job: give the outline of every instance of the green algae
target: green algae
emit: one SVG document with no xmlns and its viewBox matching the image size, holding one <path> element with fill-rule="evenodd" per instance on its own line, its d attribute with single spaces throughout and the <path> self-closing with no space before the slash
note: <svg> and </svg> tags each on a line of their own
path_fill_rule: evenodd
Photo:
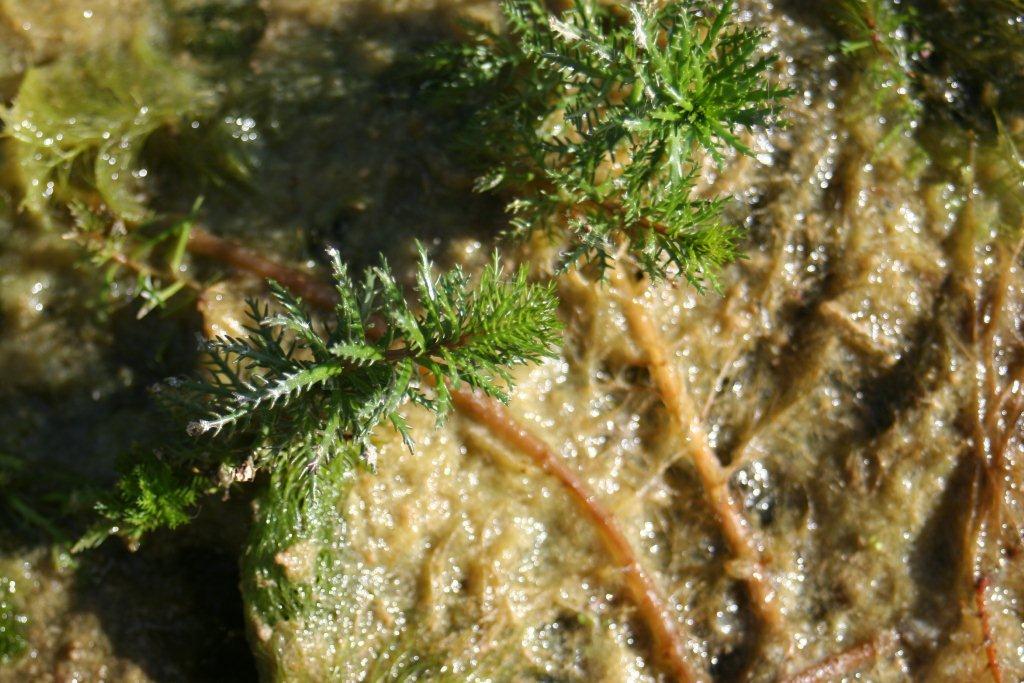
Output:
<svg viewBox="0 0 1024 683">
<path fill-rule="evenodd" d="M 93 190 L 113 213 L 135 223 L 150 216 L 140 189 L 148 171 L 140 161 L 146 140 L 158 130 L 199 125 L 198 119 L 213 112 L 216 102 L 214 93 L 186 69 L 182 69 L 147 40 L 140 38 L 125 49 L 109 48 L 82 56 L 68 56 L 53 63 L 30 69 L 24 77 L 13 106 L 2 115 L 8 134 L 15 140 L 14 153 L 25 192 L 24 205 L 40 217 L 47 217 L 52 203 L 68 202 Z"/>
<path fill-rule="evenodd" d="M 0 664 L 6 664 L 15 660 L 25 653 L 28 645 L 25 633 L 27 618 L 21 613 L 13 602 L 16 591 L 16 584 L 13 580 L 6 577 L 0 576 Z"/>
</svg>

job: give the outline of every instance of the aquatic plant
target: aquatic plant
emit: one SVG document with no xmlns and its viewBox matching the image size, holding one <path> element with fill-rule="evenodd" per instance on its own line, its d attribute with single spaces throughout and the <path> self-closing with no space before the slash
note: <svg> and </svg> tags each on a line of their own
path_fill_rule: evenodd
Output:
<svg viewBox="0 0 1024 683">
<path fill-rule="evenodd" d="M 343 659 L 372 678 L 431 677 L 463 653 L 445 649 L 465 622 L 420 630 L 422 616 L 453 604 L 446 598 L 406 601 L 410 571 L 423 569 L 367 551 L 369 544 L 407 550 L 372 524 L 403 509 L 383 502 L 424 463 L 399 451 L 394 432 L 429 424 L 431 410 L 459 412 L 456 442 L 466 471 L 494 472 L 511 462 L 525 495 L 553 493 L 555 509 L 575 509 L 596 533 L 554 540 L 596 563 L 586 582 L 603 596 L 622 591 L 611 612 L 637 637 L 626 651 L 649 648 L 642 667 L 686 681 L 739 674 L 811 680 L 893 671 L 933 646 L 918 623 L 968 642 L 996 680 L 1014 664 L 999 653 L 1012 556 L 1019 547 L 1019 367 L 1014 312 L 1019 249 L 994 236 L 994 224 L 1019 237 L 1019 120 L 1007 119 L 997 163 L 946 164 L 971 185 L 961 200 L 958 176 L 922 200 L 942 219 L 967 207 L 959 221 L 928 220 L 932 229 L 917 231 L 885 212 L 917 201 L 942 170 L 921 177 L 898 168 L 913 151 L 896 143 L 879 164 L 867 164 L 884 134 L 919 123 L 919 55 L 900 56 L 916 34 L 908 2 L 843 2 L 854 10 L 840 44 L 850 79 L 834 92 L 850 99 L 834 110 L 831 59 L 794 111 L 813 122 L 782 142 L 768 191 L 773 216 L 752 215 L 760 239 L 751 262 L 730 270 L 722 303 L 667 291 L 681 274 L 699 288 L 714 287 L 719 269 L 742 248 L 742 233 L 721 218 L 728 198 L 715 196 L 735 175 L 707 187 L 700 173 L 744 151 L 743 123 L 724 126 L 735 139 L 684 140 L 684 182 L 659 158 L 637 150 L 664 133 L 665 117 L 690 117 L 654 97 L 641 113 L 649 62 L 629 73 L 638 40 L 667 53 L 674 19 L 664 19 L 645 37 L 635 29 L 660 9 L 578 6 L 560 12 L 524 2 L 506 5 L 511 32 L 476 30 L 469 44 L 441 47 L 428 58 L 429 91 L 452 97 L 463 139 L 487 169 L 479 188 L 500 193 L 514 211 L 512 229 L 543 274 L 557 260 L 570 325 L 582 324 L 598 305 L 615 316 L 612 343 L 625 349 L 629 368 L 591 348 L 566 376 L 626 391 L 625 409 L 648 441 L 632 453 L 649 466 L 647 485 L 610 494 L 586 480 L 612 459 L 563 460 L 561 433 L 537 435 L 501 403 L 506 366 L 477 364 L 479 390 L 425 369 L 433 361 L 454 369 L 417 323 L 422 344 L 402 321 L 427 315 L 422 288 L 383 304 L 357 320 L 366 334 L 337 344 L 339 289 L 308 271 L 258 255 L 268 244 L 243 247 L 213 236 L 195 215 L 131 222 L 85 193 L 70 206 L 77 224 L 72 234 L 105 270 L 135 274 L 148 305 L 188 288 L 179 271 L 210 273 L 201 260 L 271 278 L 270 297 L 251 302 L 248 331 L 205 341 L 202 372 L 161 389 L 169 430 L 158 446 L 125 457 L 122 481 L 100 505 L 99 540 L 114 531 L 134 547 L 148 531 L 187 523 L 209 496 L 248 487 L 254 514 L 241 577 L 253 644 L 270 674 L 317 677 Z M 927 514 L 947 525 L 939 492 L 971 494 L 948 503 L 964 513 L 966 555 L 937 582 L 900 574 L 920 569 L 932 535 L 917 524 Z M 826 581 L 851 572 L 850 587 L 876 583 L 866 573 L 888 565 L 895 599 L 849 590 L 840 607 L 827 591 L 798 591 L 779 574 L 810 559 Z M 554 611 L 553 625 L 573 633 L 565 651 L 588 674 L 599 669 L 606 623 L 579 626 L 580 604 L 571 599 Z M 687 3 L 694 45 L 711 35 L 719 18 L 710 3 Z M 648 536 L 635 537 L 627 501 L 671 540 L 648 557 Z M 709 334 L 658 316 L 664 303 L 688 300 L 701 312 L 682 311 L 680 321 L 718 320 Z M 679 230 L 659 232 L 658 193 L 674 182 Z M 727 637 L 708 633 L 723 612 L 705 613 L 721 591 L 736 611 Z M 729 250 L 686 250 L 689 229 L 723 235 Z M 352 472 L 371 465 L 384 441 L 397 463 L 386 479 Z M 714 557 L 686 566 L 689 538 L 712 538 Z M 863 313 L 883 309 L 908 329 L 869 330 Z M 606 80 L 613 83 L 589 112 L 572 112 L 573 101 Z M 808 169 L 789 156 L 821 155 L 824 176 L 791 176 Z M 817 628 L 806 647 L 786 650 L 787 629 Z M 512 130 L 517 114 L 476 128 L 497 104 L 526 112 Z M 934 485 L 909 498 L 882 489 L 893 482 Z M 450 583 L 460 607 L 476 599 L 473 584 Z M 672 506 L 657 507 L 649 489 L 671 484 Z M 701 587 L 700 597 L 663 590 L 662 581 Z M 792 204 L 834 203 L 840 208 L 797 213 Z M 932 614 L 939 581 L 954 596 Z M 343 289 L 361 302 L 367 287 L 350 281 Z M 842 219 L 824 239 L 817 230 L 838 212 Z M 835 614 L 841 614 L 843 647 L 832 641 Z M 757 46 L 746 67 L 770 56 L 770 48 Z M 972 592 L 981 623 L 981 648 L 970 608 Z M 233 299 L 234 280 L 209 293 Z M 876 257 L 914 264 L 883 270 Z M 913 104 L 913 117 L 892 117 L 902 103 Z M 501 457 L 482 465 L 472 461 L 481 451 Z M 815 400 L 821 388 L 836 417 Z M 982 139 L 977 157 L 997 154 Z M 378 598 L 400 594 L 384 611 Z M 742 31 L 725 18 L 721 32 Z M 435 549 L 433 528 L 420 536 Z M 647 251 L 644 239 L 667 241 Z M 428 411 L 405 410 L 419 400 Z"/>
<path fill-rule="evenodd" d="M 269 283 L 275 309 L 250 301 L 250 316 L 255 323 L 246 338 L 220 337 L 204 344 L 209 370 L 204 381 L 173 383 L 179 395 L 188 397 L 199 416 L 188 424 L 191 435 L 258 432 L 277 457 L 297 458 L 308 470 L 336 457 L 358 460 L 372 467 L 374 459 L 370 435 L 383 420 L 391 423 L 412 447 L 411 436 L 398 409 L 407 402 L 423 405 L 442 418 L 451 410 L 450 387 L 468 386 L 507 403 L 509 399 L 503 386 L 512 383 L 507 367 L 532 362 L 550 355 L 557 344 L 560 331 L 552 285 L 529 284 L 524 268 L 505 278 L 497 254 L 475 283 L 458 267 L 437 277 L 424 249 L 420 247 L 415 289 L 417 310 L 413 310 L 386 262 L 367 270 L 361 283 L 354 283 L 336 251 L 330 253 L 338 302 L 332 319 L 323 328 L 291 293 L 273 282 Z"/>
<path fill-rule="evenodd" d="M 714 283 L 716 270 L 737 255 L 739 233 L 720 219 L 723 198 L 698 199 L 693 188 L 699 176 L 699 149 L 721 162 L 731 150 L 750 153 L 738 130 L 772 123 L 785 91 L 765 79 L 775 57 L 757 54 L 763 33 L 734 25 L 731 1 L 716 13 L 695 2 L 634 6 L 628 13 L 585 1 L 558 15 L 534 0 L 519 0 L 502 5 L 511 30 L 507 37 L 477 28 L 469 44 L 440 46 L 422 58 L 429 89 L 458 94 L 457 103 L 473 108 L 473 133 L 491 150 L 490 167 L 479 189 L 508 188 L 514 235 L 565 228 L 569 236 L 561 266 L 587 262 L 603 270 L 613 266 L 620 239 L 637 267 L 655 279 L 678 273 L 699 288 Z M 365 461 L 372 428 L 383 419 L 401 427 L 397 406 L 409 399 L 444 414 L 449 407 L 446 384 L 462 382 L 507 401 L 492 379 L 508 379 L 502 365 L 536 360 L 553 342 L 555 329 L 550 286 L 528 285 L 522 271 L 507 285 L 500 282 L 496 263 L 484 271 L 476 294 L 469 294 L 469 279 L 457 270 L 435 281 L 422 259 L 416 289 L 421 314 L 413 314 L 386 267 L 369 270 L 363 287 L 353 285 L 339 260 L 332 257 L 341 302 L 326 338 L 283 286 L 272 287 L 278 313 L 254 303 L 250 314 L 257 323 L 246 339 L 219 339 L 204 347 L 214 365 L 204 383 L 181 382 L 180 388 L 194 391 L 190 408 L 205 417 L 190 419 L 192 435 L 261 431 L 286 440 L 294 433 L 304 434 L 298 444 L 275 441 L 275 448 L 303 453 L 308 464 L 337 455 L 355 442 Z M 180 262 L 181 244 L 191 248 L 188 225 L 176 224 L 172 264 Z M 422 367 L 433 380 L 428 399 L 414 368 Z M 387 323 L 368 337 L 374 316 Z M 539 125 L 560 118 L 556 127 Z"/>
<path fill-rule="evenodd" d="M 678 274 L 699 289 L 715 285 L 718 269 L 738 256 L 741 232 L 721 219 L 723 198 L 698 196 L 694 188 L 702 173 L 699 151 L 722 163 L 728 153 L 752 154 L 740 132 L 773 124 L 785 91 L 767 77 L 777 57 L 761 51 L 763 32 L 735 25 L 731 0 L 715 12 L 700 2 L 636 3 L 625 7 L 580 1 L 562 13 L 552 13 L 540 0 L 509 0 L 502 5 L 511 33 L 507 37 L 476 26 L 469 43 L 443 46 L 430 52 L 424 68 L 428 90 L 452 102 L 469 124 L 462 130 L 463 147 L 488 151 L 479 162 L 489 168 L 477 181 L 478 190 L 500 190 L 511 195 L 512 236 L 522 238 L 537 230 L 556 232 L 565 239 L 559 269 L 583 263 L 607 271 L 621 247 L 646 275 L 656 279 Z"/>
<path fill-rule="evenodd" d="M 257 472 L 296 468 L 311 473 L 336 460 L 373 469 L 376 456 L 371 436 L 380 423 L 388 422 L 401 433 L 411 449 L 414 442 L 399 408 L 410 402 L 426 407 L 442 419 L 451 409 L 451 392 L 464 385 L 505 402 L 512 379 L 507 368 L 548 357 L 558 344 L 560 327 L 552 284 L 530 284 L 523 268 L 506 277 L 497 256 L 474 281 L 458 267 L 438 275 L 421 247 L 415 287 L 415 310 L 386 262 L 367 270 L 359 283 L 351 279 L 337 252 L 330 252 L 337 303 L 329 320 L 314 318 L 302 301 L 276 282 L 268 282 L 274 305 L 249 301 L 250 324 L 244 337 L 221 336 L 202 343 L 207 370 L 197 377 L 171 379 L 158 391 L 171 416 L 181 416 L 192 439 L 175 439 L 176 448 L 145 460 L 127 473 L 114 497 L 100 503 L 99 512 L 107 521 L 79 546 L 93 545 L 111 531 L 134 541 L 151 529 L 184 523 L 203 491 L 252 479 Z"/>
</svg>

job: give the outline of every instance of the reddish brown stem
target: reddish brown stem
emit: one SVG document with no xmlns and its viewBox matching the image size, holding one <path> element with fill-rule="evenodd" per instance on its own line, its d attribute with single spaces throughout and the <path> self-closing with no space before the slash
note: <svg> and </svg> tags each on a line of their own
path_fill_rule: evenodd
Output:
<svg viewBox="0 0 1024 683">
<path fill-rule="evenodd" d="M 514 418 L 500 402 L 465 388 L 452 389 L 453 403 L 460 413 L 480 423 L 505 444 L 525 455 L 562 486 L 579 509 L 595 527 L 603 544 L 617 566 L 622 569 L 627 589 L 650 633 L 656 659 L 674 679 L 683 683 L 698 683 L 708 680 L 704 672 L 693 666 L 685 654 L 684 639 L 656 580 L 646 571 L 614 516 L 600 502 L 581 478 L 563 463 L 555 452 Z M 238 269 L 277 281 L 317 307 L 330 309 L 336 302 L 336 292 L 312 276 L 266 258 L 247 248 L 198 229 L 193 229 L 188 244 L 189 252 L 229 264 Z"/>
<path fill-rule="evenodd" d="M 330 308 L 335 304 L 337 295 L 333 288 L 309 274 L 266 258 L 255 251 L 234 242 L 218 237 L 195 227 L 190 234 L 187 247 L 191 253 L 230 265 L 236 269 L 256 275 L 261 278 L 272 279 L 315 306 L 322 308 Z"/>
<path fill-rule="evenodd" d="M 664 343 L 641 302 L 637 299 L 625 274 L 619 269 L 613 272 L 613 280 L 623 312 L 635 340 L 647 357 L 647 363 L 662 401 L 671 419 L 684 436 L 686 449 L 700 481 L 709 506 L 716 515 L 722 532 L 732 552 L 745 565 L 746 573 L 744 579 L 752 598 L 753 607 L 770 631 L 778 631 L 784 621 L 774 590 L 764 569 L 761 547 L 752 528 L 745 518 L 729 488 L 728 475 L 710 446 L 696 406 L 674 366 L 666 356 Z"/>
<path fill-rule="evenodd" d="M 888 656 L 896 651 L 899 641 L 898 634 L 888 629 L 872 639 L 828 658 L 788 678 L 784 679 L 783 683 L 820 683 L 837 680 L 862 669 L 884 656 Z"/>
<path fill-rule="evenodd" d="M 458 389 L 453 392 L 453 402 L 460 412 L 488 428 L 496 437 L 528 457 L 539 467 L 559 482 L 584 514 L 596 528 L 608 552 L 623 571 L 627 587 L 652 637 L 656 657 L 678 681 L 704 681 L 706 676 L 689 662 L 683 650 L 683 639 L 657 583 L 641 564 L 628 540 L 612 514 L 602 506 L 584 482 L 542 441 L 523 426 L 498 402 L 466 389 Z"/>
<path fill-rule="evenodd" d="M 995 683 L 1002 683 L 1003 679 L 994 637 L 992 633 L 990 619 L 986 604 L 986 591 L 991 582 L 987 576 L 983 576 L 976 582 L 975 593 L 975 603 L 980 622 L 987 661 L 987 667 Z"/>
</svg>

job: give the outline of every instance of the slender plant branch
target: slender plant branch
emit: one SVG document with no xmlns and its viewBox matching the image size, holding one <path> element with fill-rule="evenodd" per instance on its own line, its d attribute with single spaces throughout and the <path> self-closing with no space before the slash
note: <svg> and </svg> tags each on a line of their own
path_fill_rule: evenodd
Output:
<svg viewBox="0 0 1024 683">
<path fill-rule="evenodd" d="M 1024 367 L 1009 374 L 1007 383 L 1001 390 L 998 385 L 998 374 L 994 365 L 997 329 L 1003 315 L 1004 303 L 1011 287 L 1010 271 L 1020 253 L 1022 244 L 1019 240 L 1012 248 L 1003 251 L 1001 268 L 988 296 L 980 306 L 970 305 L 970 326 L 971 340 L 980 352 L 979 369 L 974 375 L 972 402 L 974 438 L 982 442 L 975 444 L 974 453 L 980 469 L 979 493 L 975 497 L 976 506 L 991 505 L 988 515 L 979 510 L 971 517 L 980 518 L 975 524 L 971 543 L 974 559 L 970 568 L 974 576 L 974 602 L 979 621 L 988 670 L 995 683 L 1002 683 L 1003 679 L 996 641 L 992 631 L 986 596 L 991 580 L 984 568 L 979 544 L 984 543 L 985 530 L 1002 528 L 998 516 L 1006 465 L 1006 451 L 1024 412 L 1024 400 L 1019 392 L 1019 382 L 1024 373 Z M 965 211 L 969 212 L 968 218 L 973 219 L 973 202 L 969 199 Z M 966 230 L 974 226 L 974 220 L 967 220 Z M 982 390 L 984 402 L 975 394 Z M 1012 520 L 1005 520 L 1013 527 Z"/>
<path fill-rule="evenodd" d="M 986 593 L 990 583 L 990 579 L 983 575 L 977 582 L 975 588 L 975 605 L 980 622 L 987 663 L 987 668 L 994 682 L 999 683 L 1003 682 L 1002 670 L 999 661 L 995 639 L 992 632 L 990 618 L 986 601 Z"/>
<path fill-rule="evenodd" d="M 189 236 L 187 248 L 190 253 L 229 265 L 241 271 L 253 274 L 262 279 L 272 279 L 310 303 L 320 308 L 329 308 L 335 305 L 337 294 L 333 287 L 312 275 L 295 268 L 289 267 L 267 258 L 255 251 L 239 244 L 216 236 L 202 229 L 193 228 Z"/>
<path fill-rule="evenodd" d="M 202 288 L 200 283 L 179 273 L 170 273 L 133 258 L 117 250 L 112 250 L 105 255 L 116 264 L 140 275 L 180 282 L 190 290 L 196 293 L 200 292 Z M 102 247 L 105 243 L 105 236 L 95 233 L 70 233 L 64 237 L 69 240 L 88 250 Z"/>
<path fill-rule="evenodd" d="M 1004 314 L 1005 303 L 1012 286 L 1011 271 L 1019 256 L 1023 242 L 1020 238 L 1010 248 L 999 248 L 1000 261 L 997 274 L 986 288 L 979 287 L 976 278 L 977 260 L 975 250 L 979 221 L 975 206 L 974 145 L 972 139 L 966 166 L 966 201 L 950 240 L 956 292 L 963 302 L 965 340 L 968 347 L 963 350 L 972 369 L 970 391 L 967 406 L 972 444 L 967 458 L 974 458 L 975 470 L 965 534 L 965 579 L 971 581 L 974 604 L 979 622 L 987 669 L 994 683 L 1002 683 L 1003 677 L 996 640 L 993 634 L 986 596 L 992 581 L 986 568 L 985 552 L 990 540 L 990 531 L 997 545 L 1001 541 L 996 535 L 1004 526 L 1017 527 L 1012 520 L 1000 520 L 1007 478 L 1006 452 L 1024 410 L 1019 383 L 1024 374 L 1024 367 L 1009 371 L 1004 386 L 999 386 L 1000 371 L 995 366 L 998 329 Z"/>
<path fill-rule="evenodd" d="M 559 482 L 574 502 L 596 528 L 608 553 L 622 570 L 627 588 L 652 637 L 655 656 L 677 681 L 703 681 L 707 678 L 691 664 L 685 654 L 683 638 L 666 600 L 655 578 L 645 569 L 612 513 L 599 503 L 595 495 L 579 476 L 569 468 L 549 446 L 519 423 L 500 403 L 464 389 L 453 392 L 453 403 L 459 411 L 487 427 L 499 439 L 527 456 L 540 468 Z"/>
</svg>

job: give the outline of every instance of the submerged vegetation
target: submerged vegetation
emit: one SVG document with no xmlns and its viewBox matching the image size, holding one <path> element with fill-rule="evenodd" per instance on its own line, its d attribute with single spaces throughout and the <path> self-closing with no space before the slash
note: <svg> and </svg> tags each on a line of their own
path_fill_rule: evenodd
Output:
<svg viewBox="0 0 1024 683">
<path fill-rule="evenodd" d="M 730 24 L 731 4 L 711 16 L 683 2 L 656 10 L 637 6 L 628 17 L 586 2 L 559 16 L 535 2 L 510 2 L 503 7 L 512 30 L 509 40 L 478 30 L 475 45 L 446 47 L 427 55 L 431 89 L 459 91 L 459 101 L 477 102 L 475 143 L 492 150 L 499 161 L 478 186 L 488 189 L 507 182 L 519 196 L 510 204 L 515 234 L 564 226 L 571 236 L 562 267 L 585 261 L 603 270 L 613 266 L 617 239 L 626 238 L 628 253 L 643 272 L 659 280 L 672 269 L 698 288 L 713 282 L 717 271 L 736 256 L 738 233 L 721 222 L 721 199 L 695 198 L 700 150 L 721 163 L 727 149 L 751 153 L 737 135 L 740 126 L 768 125 L 785 91 L 762 82 L 774 59 L 755 55 L 762 35 Z M 204 347 L 211 366 L 203 383 L 176 380 L 164 396 L 186 417 L 192 437 L 225 432 L 237 446 L 217 445 L 217 455 L 179 457 L 178 470 L 194 472 L 185 480 L 172 480 L 166 457 L 158 466 L 136 465 L 116 496 L 100 510 L 130 539 L 162 523 L 177 527 L 197 500 L 200 478 L 229 483 L 278 466 L 311 470 L 334 458 L 373 464 L 371 434 L 384 419 L 410 439 L 398 408 L 409 399 L 442 415 L 450 409 L 449 389 L 463 382 L 491 397 L 509 400 L 494 379 L 511 380 L 503 366 L 540 360 L 556 342 L 552 288 L 527 284 L 525 270 L 503 283 L 497 261 L 483 272 L 474 291 L 458 268 L 436 281 L 421 250 L 415 314 L 386 266 L 366 271 L 365 285 L 354 286 L 336 253 L 332 261 L 339 305 L 325 331 L 283 287 L 272 283 L 275 310 L 251 302 L 248 338 L 217 338 Z M 174 242 L 169 271 L 173 281 L 192 223 L 179 223 L 143 245 L 171 236 Z M 80 233 L 103 236 L 92 213 L 77 208 Z M 562 117 L 561 134 L 535 130 L 554 117 Z M 179 291 L 181 280 L 149 297 L 161 301 Z M 132 267 L 133 259 L 115 246 L 118 265 Z M 133 220 L 108 203 L 103 209 L 121 220 Z M 167 505 L 155 504 L 153 491 L 164 492 Z M 430 381 L 430 391 L 420 389 L 422 372 Z"/>
<path fill-rule="evenodd" d="M 807 128 L 819 83 L 801 84 L 779 35 L 755 24 L 767 10 L 732 2 L 501 1 L 500 20 L 465 23 L 460 37 L 402 57 L 413 63 L 378 101 L 361 89 L 353 107 L 405 106 L 428 118 L 480 191 L 505 203 L 512 245 L 485 260 L 479 243 L 451 259 L 425 233 L 413 259 L 393 255 L 355 278 L 329 238 L 287 252 L 315 256 L 331 275 L 292 266 L 255 232 L 245 245 L 221 237 L 213 220 L 257 189 L 267 148 L 254 144 L 265 121 L 234 115 L 237 95 L 257 82 L 269 16 L 253 2 L 168 2 L 165 39 L 146 36 L 29 67 L 2 118 L 17 193 L 3 196 L 46 229 L 63 231 L 109 288 L 101 307 L 130 293 L 135 316 L 201 317 L 203 330 L 192 373 L 166 380 L 151 393 L 160 428 L 119 453 L 120 480 L 96 498 L 96 520 L 75 547 L 85 551 L 116 534 L 136 550 L 154 532 L 185 527 L 229 497 L 253 502 L 240 578 L 250 640 L 265 676 L 279 679 L 464 680 L 534 672 L 538 678 L 701 681 L 737 678 L 815 680 L 892 664 L 935 673 L 966 646 L 975 617 L 932 617 L 921 585 L 953 600 L 970 584 L 993 679 L 1017 664 L 999 650 L 988 600 L 1007 600 L 1017 588 L 1004 550 L 1020 544 L 1017 425 L 1021 414 L 1016 321 L 1004 309 L 1015 295 L 1024 179 L 1018 102 L 1021 6 L 1014 0 L 947 3 L 844 0 L 822 17 L 840 66 L 846 100 L 819 140 L 787 137 L 791 114 Z M 953 513 L 915 507 L 898 543 L 884 530 L 851 530 L 836 520 L 881 497 L 904 462 L 881 461 L 924 432 L 905 425 L 916 410 L 939 444 L 968 443 L 960 474 L 927 447 L 916 458 L 936 497 L 967 479 L 971 503 L 955 570 L 964 581 L 902 576 L 922 570 L 916 542 L 923 516 Z M 843 559 L 904 552 L 888 577 L 893 592 L 866 616 L 857 597 L 814 586 L 805 566 L 827 566 L 820 535 L 834 533 Z M 767 179 L 758 162 L 801 164 L 805 151 L 826 168 L 842 148 L 842 163 L 804 178 Z M 23 650 L 22 614 L 0 599 L 0 660 Z M 960 29 L 1003 40 L 1004 49 L 954 59 Z M 799 405 L 824 423 L 793 436 L 787 413 Z M 766 219 L 769 207 L 788 192 L 807 205 Z M 804 469 L 848 477 L 811 490 Z M 334 20 L 325 11 L 278 25 L 284 34 L 305 22 Z M 879 452 L 867 475 L 854 462 L 863 447 Z M 960 141 L 965 151 L 933 162 L 926 155 Z M 808 614 L 848 610 L 826 628 Z M 880 195 L 885 184 L 924 200 Z M 517 406 L 516 384 L 529 386 L 530 402 Z M 742 205 L 733 196 L 744 183 L 756 185 Z M 934 393 L 919 401 L 896 384 Z M 942 214 L 925 230 L 917 216 Z M 866 229 L 856 211 L 876 211 Z M 47 530 L 57 527 L 23 505 Z M 334 92 L 351 86 L 332 74 Z"/>
<path fill-rule="evenodd" d="M 752 153 L 739 136 L 745 130 L 772 124 L 787 92 L 771 84 L 767 76 L 775 57 L 759 55 L 762 33 L 732 24 L 733 2 L 727 2 L 716 12 L 707 12 L 699 3 L 633 4 L 628 9 L 584 1 L 563 14 L 551 14 L 540 1 L 508 1 L 503 6 L 511 35 L 500 35 L 475 26 L 469 43 L 438 48 L 428 55 L 428 89 L 460 110 L 473 128 L 462 131 L 464 148 L 486 150 L 488 172 L 477 180 L 479 190 L 501 189 L 514 197 L 507 207 L 513 215 L 511 235 L 521 238 L 538 229 L 563 233 L 569 238 L 559 263 L 562 270 L 581 262 L 608 269 L 621 245 L 649 277 L 664 278 L 671 267 L 697 288 L 715 284 L 719 269 L 737 257 L 741 234 L 721 220 L 722 199 L 698 197 L 694 189 L 701 177 L 700 152 L 722 163 L 727 152 Z"/>
<path fill-rule="evenodd" d="M 843 0 L 832 11 L 832 20 L 841 36 L 840 50 L 851 61 L 851 67 L 862 72 L 864 99 L 868 106 L 854 106 L 854 115 L 862 117 L 871 115 L 884 117 L 888 126 L 888 132 L 882 143 L 883 147 L 895 137 L 910 133 L 918 126 L 922 108 L 916 82 L 919 75 L 919 63 L 927 44 L 918 37 L 917 16 L 912 7 L 895 4 L 887 0 Z"/>
</svg>

